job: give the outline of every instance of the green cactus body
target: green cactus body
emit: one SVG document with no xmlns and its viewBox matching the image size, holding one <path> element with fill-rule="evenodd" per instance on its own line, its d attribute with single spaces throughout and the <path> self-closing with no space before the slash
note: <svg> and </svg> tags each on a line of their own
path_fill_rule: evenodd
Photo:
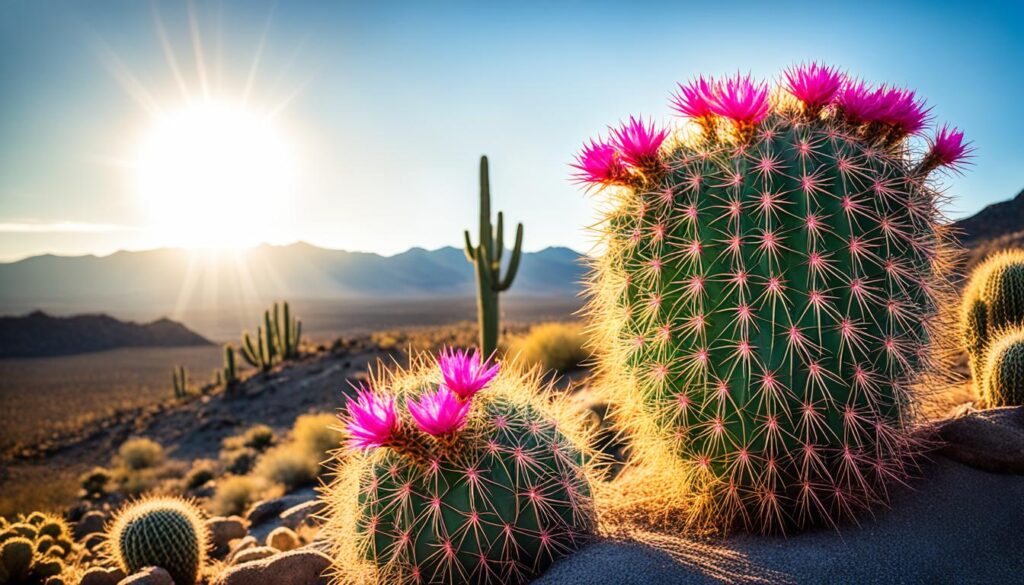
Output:
<svg viewBox="0 0 1024 585">
<path fill-rule="evenodd" d="M 1006 250 L 990 256 L 974 270 L 964 293 L 961 305 L 961 325 L 964 345 L 968 354 L 970 368 L 975 381 L 980 385 L 984 377 L 983 367 L 988 347 L 996 338 L 993 333 L 1024 325 L 1024 250 Z"/>
<path fill-rule="evenodd" d="M 243 333 L 242 355 L 246 362 L 262 371 L 268 371 L 280 360 L 298 358 L 300 345 L 302 326 L 301 321 L 292 317 L 288 303 L 284 301 L 283 308 L 277 302 L 263 313 L 263 327 L 258 327 L 255 337 L 251 337 L 249 333 Z"/>
<path fill-rule="evenodd" d="M 990 407 L 1013 406 L 1024 405 L 1024 327 L 995 333 L 986 353 L 982 374 L 982 398 Z"/>
<path fill-rule="evenodd" d="M 613 202 L 605 220 L 606 254 L 595 262 L 591 308 L 602 340 L 598 346 L 604 371 L 621 381 L 613 391 L 620 421 L 634 436 L 637 455 L 657 466 L 670 459 L 682 462 L 685 475 L 676 482 L 692 493 L 688 521 L 767 531 L 834 521 L 884 498 L 886 480 L 903 475 L 904 460 L 916 450 L 910 435 L 912 384 L 930 364 L 928 353 L 948 243 L 941 230 L 935 193 L 925 186 L 922 167 L 909 160 L 907 148 L 878 129 L 849 127 L 830 110 L 823 115 L 787 111 L 776 105 L 756 124 L 726 125 L 695 140 L 670 142 L 608 194 Z"/>
<path fill-rule="evenodd" d="M 184 500 L 171 498 L 158 498 L 130 504 L 118 514 L 108 537 L 109 552 L 126 574 L 131 574 L 151 565 L 165 569 L 178 585 L 193 585 L 197 580 L 205 561 L 208 541 L 208 532 L 200 511 L 192 504 Z"/>
<path fill-rule="evenodd" d="M 469 230 L 464 232 L 466 258 L 474 264 L 477 283 L 478 307 L 478 319 L 480 331 L 480 346 L 485 356 L 491 356 L 497 349 L 500 330 L 500 317 L 499 294 L 509 289 L 516 275 L 520 263 L 523 234 L 523 224 L 518 224 L 515 241 L 504 277 L 501 276 L 501 267 L 504 250 L 503 225 L 503 212 L 498 213 L 496 227 L 491 221 L 489 170 L 487 156 L 482 156 L 480 163 L 480 184 L 479 245 L 473 246 Z"/>
<path fill-rule="evenodd" d="M 177 398 L 182 398 L 188 395 L 188 384 L 186 371 L 183 366 L 177 366 L 172 372 L 174 395 Z"/>
<path fill-rule="evenodd" d="M 512 376 L 477 395 L 469 422 L 455 437 L 436 439 L 424 435 L 414 451 L 384 447 L 367 453 L 347 453 L 336 480 L 324 493 L 331 509 L 325 531 L 332 543 L 340 582 L 351 576 L 359 559 L 369 560 L 372 583 L 524 583 L 541 572 L 555 559 L 578 548 L 595 529 L 590 487 L 590 456 L 562 431 L 575 423 L 544 410 L 520 396 L 510 396 L 499 387 L 523 383 Z"/>
<path fill-rule="evenodd" d="M 221 377 L 225 385 L 230 387 L 237 383 L 238 381 L 236 366 L 236 357 L 234 347 L 229 344 L 226 344 L 223 349 L 224 353 L 224 365 Z"/>
<path fill-rule="evenodd" d="M 59 546 L 55 546 L 52 536 L 46 535 L 35 541 L 23 536 L 14 536 L 0 541 L 0 584 L 42 585 L 48 578 L 58 575 L 64 570 L 64 563 L 61 557 L 67 553 Z"/>
</svg>

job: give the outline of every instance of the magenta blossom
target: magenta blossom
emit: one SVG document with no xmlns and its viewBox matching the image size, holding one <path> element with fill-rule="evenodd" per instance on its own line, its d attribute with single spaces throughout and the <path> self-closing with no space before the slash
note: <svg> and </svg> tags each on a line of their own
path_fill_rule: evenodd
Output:
<svg viewBox="0 0 1024 585">
<path fill-rule="evenodd" d="M 818 112 L 833 101 L 846 79 L 845 75 L 836 68 L 824 66 L 817 63 L 810 63 L 792 67 L 785 71 L 785 75 L 788 89 L 795 97 L 801 101 L 813 112 Z"/>
<path fill-rule="evenodd" d="M 452 433 L 462 428 L 465 424 L 472 402 L 460 400 L 457 395 L 443 384 L 433 393 L 428 392 L 423 394 L 418 401 L 410 400 L 408 404 L 408 410 L 421 430 L 433 436 L 440 436 Z"/>
<path fill-rule="evenodd" d="M 477 350 L 470 352 L 463 350 L 456 350 L 450 348 L 439 353 L 437 361 L 443 377 L 445 386 L 453 392 L 462 400 L 469 400 L 478 392 L 489 384 L 497 375 L 500 369 L 500 364 L 491 362 L 491 360 L 482 360 Z"/>
<path fill-rule="evenodd" d="M 915 92 L 911 90 L 895 88 L 882 88 L 877 91 L 880 111 L 877 115 L 879 120 L 896 127 L 906 134 L 914 134 L 921 131 L 927 124 L 930 108 L 926 108 L 923 100 L 918 99 Z"/>
<path fill-rule="evenodd" d="M 709 101 L 712 93 L 713 83 L 702 76 L 685 85 L 680 84 L 677 92 L 672 96 L 671 103 L 672 107 L 683 116 L 699 119 L 714 115 Z"/>
<path fill-rule="evenodd" d="M 850 121 L 865 122 L 875 119 L 883 110 L 877 91 L 873 91 L 869 85 L 862 81 L 849 81 L 840 91 L 837 97 L 837 102 L 843 113 Z"/>
<path fill-rule="evenodd" d="M 928 156 L 934 158 L 938 164 L 955 169 L 967 161 L 972 150 L 968 144 L 964 143 L 964 133 L 945 124 L 937 133 L 933 141 L 931 150 Z"/>
<path fill-rule="evenodd" d="M 713 113 L 729 119 L 743 126 L 751 126 L 763 120 L 769 113 L 768 85 L 764 82 L 755 83 L 749 75 L 743 77 L 738 73 L 734 76 L 714 83 L 709 105 Z"/>
<path fill-rule="evenodd" d="M 589 145 L 585 145 L 577 158 L 577 162 L 572 166 L 580 171 L 575 175 L 579 181 L 595 184 L 612 184 L 622 180 L 628 175 L 622 163 L 620 155 L 612 145 L 602 142 L 591 141 Z"/>
<path fill-rule="evenodd" d="M 657 130 L 653 121 L 646 125 L 642 118 L 636 118 L 631 116 L 628 122 L 623 124 L 617 129 L 612 130 L 615 147 L 626 164 L 635 168 L 652 168 L 660 165 L 658 150 L 669 132 L 665 129 Z"/>
<path fill-rule="evenodd" d="M 356 398 L 347 398 L 347 429 L 349 436 L 348 445 L 353 448 L 364 449 L 386 445 L 392 438 L 398 427 L 398 421 L 395 409 L 394 399 L 389 397 L 386 399 L 375 394 L 368 387 L 362 386 L 357 389 Z"/>
</svg>

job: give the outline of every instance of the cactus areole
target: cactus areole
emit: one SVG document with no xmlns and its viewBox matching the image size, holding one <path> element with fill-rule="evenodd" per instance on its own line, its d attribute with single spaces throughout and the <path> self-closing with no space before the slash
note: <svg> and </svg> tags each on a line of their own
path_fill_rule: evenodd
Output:
<svg viewBox="0 0 1024 585">
<path fill-rule="evenodd" d="M 944 274 L 948 243 L 930 173 L 941 167 L 956 168 L 969 155 L 961 133 L 944 127 L 939 139 L 916 139 L 930 149 L 914 157 L 909 139 L 926 124 L 928 111 L 912 91 L 854 83 L 833 68 L 805 64 L 788 71 L 778 90 L 739 75 L 719 80 L 700 78 L 680 89 L 673 104 L 689 121 L 670 131 L 635 118 L 612 131 L 608 141 L 592 140 L 579 155 L 577 177 L 609 203 L 603 218 L 604 252 L 594 262 L 589 303 L 604 373 L 620 381 L 611 389 L 621 423 L 635 436 L 635 455 L 653 465 L 670 456 L 688 471 L 678 484 L 693 495 L 688 519 L 761 531 L 834 521 L 884 498 L 886 480 L 903 477 L 905 458 L 916 450 L 908 432 L 914 383 L 930 363 L 928 348 Z"/>
</svg>

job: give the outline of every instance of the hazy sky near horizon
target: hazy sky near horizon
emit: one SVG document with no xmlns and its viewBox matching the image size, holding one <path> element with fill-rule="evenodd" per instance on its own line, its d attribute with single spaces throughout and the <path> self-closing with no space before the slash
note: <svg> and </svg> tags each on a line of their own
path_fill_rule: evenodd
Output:
<svg viewBox="0 0 1024 585">
<path fill-rule="evenodd" d="M 677 83 L 697 75 L 748 71 L 769 78 L 796 61 L 819 59 L 872 81 L 905 84 L 926 97 L 938 122 L 949 121 L 964 130 L 977 149 L 974 168 L 948 180 L 952 216 L 966 215 L 1024 189 L 1024 122 L 1020 102 L 1024 87 L 1024 4 L 1017 2 L 608 2 L 429 3 L 262 1 L 181 2 L 8 0 L 0 9 L 0 261 L 41 253 L 82 254 L 192 243 L 211 221 L 169 223 L 166 208 L 154 215 L 151 193 L 140 193 L 140 154 L 163 121 L 201 98 L 234 105 L 272 121 L 275 139 L 287 147 L 289 196 L 251 204 L 250 223 L 234 226 L 215 201 L 190 201 L 192 216 L 217 217 L 225 232 L 278 243 L 303 240 L 322 246 L 391 254 L 412 247 L 460 246 L 463 228 L 475 226 L 477 209 L 477 158 L 489 154 L 495 208 L 525 225 L 527 250 L 559 245 L 587 251 L 593 202 L 571 181 L 569 164 L 583 141 L 630 114 L 644 114 L 666 123 L 672 120 L 666 99 Z M 247 226 L 260 224 L 259 233 L 245 233 Z"/>
</svg>

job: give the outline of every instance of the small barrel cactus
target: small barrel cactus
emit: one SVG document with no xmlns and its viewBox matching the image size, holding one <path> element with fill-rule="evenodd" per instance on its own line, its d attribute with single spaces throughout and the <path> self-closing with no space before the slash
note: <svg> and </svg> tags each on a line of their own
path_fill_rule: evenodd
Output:
<svg viewBox="0 0 1024 585">
<path fill-rule="evenodd" d="M 1024 328 L 1016 328 L 995 333 L 987 349 L 981 377 L 981 391 L 983 400 L 992 407 L 1024 405 Z"/>
<path fill-rule="evenodd" d="M 63 561 L 57 554 L 59 547 L 53 547 L 52 551 L 46 552 L 37 550 L 37 543 L 30 539 L 23 536 L 14 536 L 0 542 L 0 584 L 5 585 L 9 584 L 42 585 L 48 578 L 58 575 L 63 572 L 65 566 Z M 50 539 L 49 535 L 42 538 Z"/>
<path fill-rule="evenodd" d="M 984 377 L 983 365 L 988 347 L 995 339 L 993 332 L 1024 325 L 1024 250 L 1011 249 L 995 253 L 986 258 L 972 273 L 961 303 L 961 324 L 964 344 L 968 354 L 970 369 L 976 383 L 980 386 Z"/>
<path fill-rule="evenodd" d="M 788 70 L 779 89 L 741 75 L 719 80 L 700 78 L 680 88 L 673 105 L 690 122 L 673 131 L 635 117 L 613 131 L 609 141 L 590 141 L 578 157 L 579 176 L 610 203 L 602 221 L 604 253 L 594 261 L 590 303 L 602 372 L 609 375 L 615 418 L 633 435 L 634 453 L 649 469 L 679 467 L 659 502 L 674 496 L 690 522 L 768 531 L 837 520 L 884 497 L 886 480 L 903 476 L 905 458 L 916 450 L 908 430 L 912 417 L 912 385 L 933 362 L 929 348 L 951 253 L 931 174 L 940 167 L 958 169 L 970 152 L 960 132 L 945 126 L 927 141 L 928 149 L 918 158 L 911 138 L 927 126 L 928 110 L 913 91 L 853 81 L 834 68 L 811 64 Z"/>
<path fill-rule="evenodd" d="M 339 580 L 351 579 L 356 566 L 363 568 L 366 581 L 385 583 L 523 583 L 544 570 L 553 560 L 576 549 L 595 528 L 590 484 L 593 462 L 576 416 L 570 416 L 566 405 L 541 399 L 538 375 L 513 373 L 481 360 L 476 353 L 445 352 L 435 365 L 420 357 L 409 370 L 386 373 L 373 382 L 373 387 L 386 393 L 363 388 L 349 402 L 345 421 L 351 453 L 339 454 L 336 481 L 324 491 L 329 505 L 327 533 L 332 545 Z"/>
<path fill-rule="evenodd" d="M 178 585 L 193 585 L 197 581 L 205 561 L 209 538 L 208 531 L 201 512 L 191 502 L 176 498 L 154 498 L 139 501 L 129 505 L 118 513 L 109 531 L 107 541 L 108 553 L 126 574 L 132 574 L 146 567 L 154 566 L 164 568 Z"/>
</svg>

